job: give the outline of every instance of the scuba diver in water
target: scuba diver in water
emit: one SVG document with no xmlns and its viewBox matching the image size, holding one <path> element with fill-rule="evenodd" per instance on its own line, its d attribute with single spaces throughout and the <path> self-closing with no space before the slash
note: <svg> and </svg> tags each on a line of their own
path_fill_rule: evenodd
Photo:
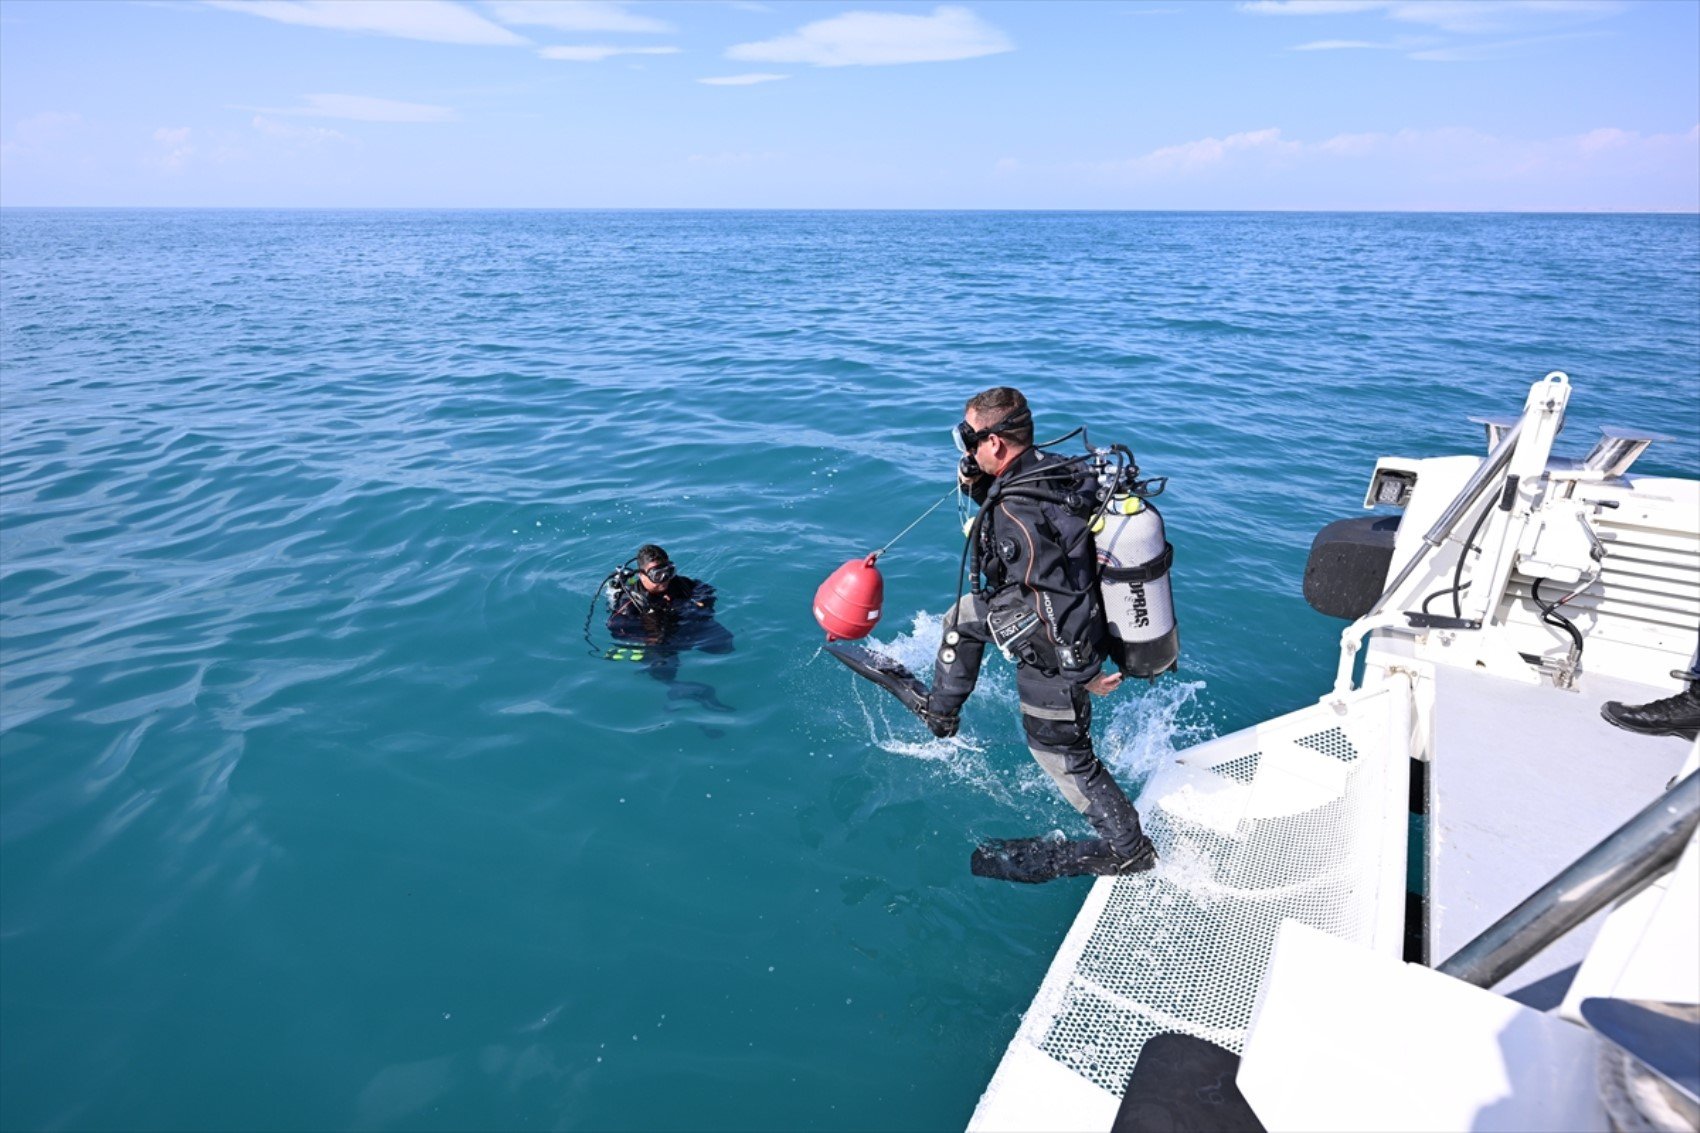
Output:
<svg viewBox="0 0 1700 1133">
<path fill-rule="evenodd" d="M 945 616 L 931 689 L 894 661 L 852 643 L 834 642 L 825 647 L 856 672 L 891 692 L 940 738 L 956 734 L 962 707 L 976 686 L 986 643 L 992 642 L 1018 665 L 1017 685 L 1026 743 L 1033 757 L 1098 833 L 1099 839 L 1070 842 L 1030 839 L 992 843 L 974 852 L 974 873 L 1008 880 L 1039 881 L 1065 875 L 1137 873 L 1156 865 L 1155 848 L 1142 830 L 1137 811 L 1094 750 L 1091 735 L 1091 697 L 1116 690 L 1124 674 L 1102 672 L 1108 644 L 1092 525 L 1106 497 L 1086 462 L 1054 456 L 1034 444 L 1033 420 L 1024 396 L 1016 389 L 996 386 L 973 396 L 955 433 L 963 455 L 958 472 L 960 487 L 982 507 L 966 550 L 972 587 Z"/>
<path fill-rule="evenodd" d="M 680 652 L 692 649 L 720 655 L 733 651 L 733 636 L 714 619 L 715 591 L 712 585 L 680 574 L 663 547 L 645 543 L 634 557 L 610 576 L 608 630 L 620 644 L 604 652 L 605 659 L 638 661 L 651 677 L 669 686 L 669 699 L 691 699 L 718 711 L 732 710 L 720 701 L 712 687 L 702 683 L 677 681 Z"/>
</svg>

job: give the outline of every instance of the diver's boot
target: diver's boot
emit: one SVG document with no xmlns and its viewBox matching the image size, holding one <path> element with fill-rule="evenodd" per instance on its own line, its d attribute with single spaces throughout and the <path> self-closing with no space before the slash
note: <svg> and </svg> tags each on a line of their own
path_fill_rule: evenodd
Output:
<svg viewBox="0 0 1700 1133">
<path fill-rule="evenodd" d="M 1157 865 L 1158 857 L 1154 845 L 1149 838 L 1142 835 L 1139 846 L 1132 855 L 1116 861 L 1113 869 L 1105 872 L 1116 875 L 1127 875 L 1149 871 Z"/>
<path fill-rule="evenodd" d="M 1639 705 L 1627 705 L 1614 701 L 1606 702 L 1601 709 L 1602 718 L 1619 727 L 1643 735 L 1674 735 L 1693 741 L 1700 732 L 1700 680 L 1691 679 L 1684 691 L 1671 696 Z"/>
<path fill-rule="evenodd" d="M 890 692 L 907 708 L 921 719 L 936 737 L 948 738 L 958 733 L 959 713 L 934 711 L 930 704 L 930 693 L 926 685 L 898 661 L 857 644 L 846 642 L 830 642 L 824 649 L 858 674 Z"/>
</svg>

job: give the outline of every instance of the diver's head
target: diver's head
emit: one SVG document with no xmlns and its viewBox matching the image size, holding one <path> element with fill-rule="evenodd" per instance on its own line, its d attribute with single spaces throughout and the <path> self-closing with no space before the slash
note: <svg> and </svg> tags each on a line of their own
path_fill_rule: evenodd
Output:
<svg viewBox="0 0 1700 1133">
<path fill-rule="evenodd" d="M 676 567 L 672 564 L 666 551 L 658 545 L 647 544 L 639 548 L 636 555 L 638 580 L 645 590 L 653 593 L 663 590 L 677 573 Z"/>
<path fill-rule="evenodd" d="M 1034 436 L 1032 418 L 1024 394 L 1011 387 L 993 387 L 977 394 L 967 402 L 964 421 L 956 427 L 955 438 L 958 447 L 981 469 L 995 477 L 1032 445 Z"/>
</svg>

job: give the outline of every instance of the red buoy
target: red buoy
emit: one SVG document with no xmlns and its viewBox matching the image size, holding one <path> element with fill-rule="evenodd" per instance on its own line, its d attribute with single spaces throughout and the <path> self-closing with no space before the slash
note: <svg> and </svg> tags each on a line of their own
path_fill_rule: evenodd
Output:
<svg viewBox="0 0 1700 1133">
<path fill-rule="evenodd" d="M 883 601 L 883 579 L 875 564 L 877 553 L 862 559 L 850 559 L 829 576 L 816 591 L 813 608 L 814 616 L 827 633 L 828 641 L 859 639 L 870 633 L 880 618 Z"/>
</svg>

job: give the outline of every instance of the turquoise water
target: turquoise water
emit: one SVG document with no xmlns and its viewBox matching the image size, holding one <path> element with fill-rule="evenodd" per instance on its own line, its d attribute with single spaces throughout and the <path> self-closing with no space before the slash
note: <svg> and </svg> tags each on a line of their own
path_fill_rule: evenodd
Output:
<svg viewBox="0 0 1700 1133">
<path fill-rule="evenodd" d="M 931 1129 L 964 1123 L 1085 891 L 1085 881 L 1016 888 L 968 876 L 976 839 L 1082 828 L 1021 747 L 1011 672 L 994 664 L 956 743 L 933 741 L 818 653 L 812 590 L 841 561 L 881 545 L 949 487 L 961 402 L 992 383 L 1024 387 L 1047 434 L 1085 420 L 1165 476 L 1183 646 L 1181 674 L 1099 703 L 1099 748 L 1130 787 L 1171 750 L 1305 704 L 1328 686 L 1339 624 L 1307 609 L 1299 579 L 1314 530 L 1355 510 L 1375 457 L 1479 450 L 1469 413 L 1515 413 L 1531 381 L 1562 368 L 1579 387 L 1560 453 L 1581 454 L 1599 424 L 1645 425 L 1677 436 L 1642 458 L 1642 471 L 1700 473 L 1700 221 L 1694 217 L 1194 214 L 107 212 L 0 212 L 0 630 L 0 1127 L 59 1129 Z M 718 587 L 732 654 L 685 653 L 675 686 L 589 654 L 580 630 L 596 580 L 650 540 Z M 961 542 L 946 506 L 884 558 L 889 611 L 876 636 L 916 663 L 930 657 Z"/>
</svg>

